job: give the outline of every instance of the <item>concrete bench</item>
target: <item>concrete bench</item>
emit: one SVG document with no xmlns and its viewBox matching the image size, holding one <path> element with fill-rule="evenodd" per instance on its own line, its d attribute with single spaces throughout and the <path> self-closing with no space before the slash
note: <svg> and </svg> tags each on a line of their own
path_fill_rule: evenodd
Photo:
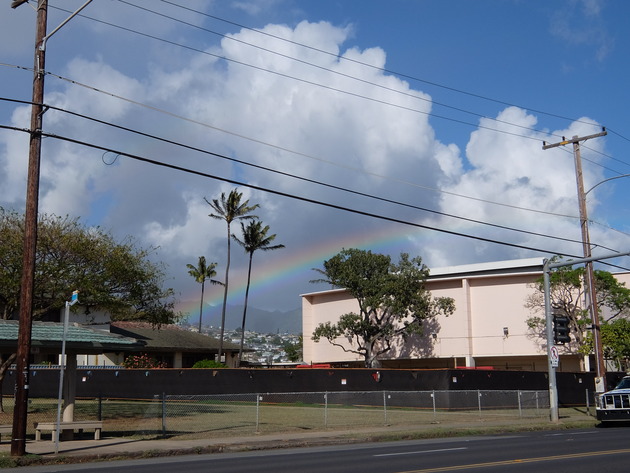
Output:
<svg viewBox="0 0 630 473">
<path fill-rule="evenodd" d="M 0 425 L 0 443 L 1 441 L 1 436 L 4 434 L 12 434 L 12 425 Z"/>
<path fill-rule="evenodd" d="M 60 422 L 60 429 L 63 433 L 64 430 L 78 430 L 80 434 L 85 429 L 94 429 L 94 440 L 100 440 L 103 423 L 102 421 L 74 421 L 72 422 Z M 35 425 L 35 441 L 41 441 L 41 431 L 52 431 L 52 439 L 54 440 L 56 437 L 57 422 L 40 422 Z"/>
</svg>

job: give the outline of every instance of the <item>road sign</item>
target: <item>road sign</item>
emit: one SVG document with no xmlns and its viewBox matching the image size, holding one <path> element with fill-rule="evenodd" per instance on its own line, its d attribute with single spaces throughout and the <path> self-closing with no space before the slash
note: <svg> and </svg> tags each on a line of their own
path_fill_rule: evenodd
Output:
<svg viewBox="0 0 630 473">
<path fill-rule="evenodd" d="M 557 368 L 559 364 L 559 354 L 558 350 L 556 346 L 551 346 L 550 351 L 550 356 L 551 366 L 555 368 Z"/>
</svg>

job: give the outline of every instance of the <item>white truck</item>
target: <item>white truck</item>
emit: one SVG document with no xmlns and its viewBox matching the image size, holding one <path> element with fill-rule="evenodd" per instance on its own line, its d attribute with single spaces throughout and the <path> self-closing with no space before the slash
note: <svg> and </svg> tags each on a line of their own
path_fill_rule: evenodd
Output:
<svg viewBox="0 0 630 473">
<path fill-rule="evenodd" d="M 630 422 L 630 376 L 625 376 L 616 387 L 612 390 L 605 392 L 598 397 L 596 407 L 596 411 L 597 419 L 602 422 L 621 421 Z"/>
</svg>

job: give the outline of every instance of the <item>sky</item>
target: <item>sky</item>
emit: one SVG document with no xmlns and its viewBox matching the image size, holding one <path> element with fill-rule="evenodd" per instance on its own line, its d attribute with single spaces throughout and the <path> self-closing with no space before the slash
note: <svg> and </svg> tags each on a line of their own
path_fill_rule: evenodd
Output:
<svg viewBox="0 0 630 473">
<path fill-rule="evenodd" d="M 630 3 L 622 0 L 393 0 L 386 2 L 371 0 L 95 0 L 47 40 L 44 131 L 56 136 L 43 139 L 39 212 L 78 217 L 86 225 L 100 226 L 120 239 L 132 236 L 139 246 L 157 248 L 151 257 L 167 266 L 166 286 L 176 289 L 178 309 L 198 318 L 200 287 L 186 271 L 202 255 L 217 265 L 217 280 L 223 280 L 227 248 L 225 223 L 207 216 L 213 211 L 206 202 L 237 188 L 251 204 L 260 204 L 256 214 L 286 248 L 254 254 L 249 304 L 262 309 L 284 311 L 301 307 L 300 295 L 329 288 L 312 282 L 323 262 L 345 248 L 359 248 L 392 255 L 396 261 L 402 251 L 421 258 L 429 268 L 566 254 L 578 258 L 582 253 L 573 145 L 543 150 L 543 142 L 556 143 L 566 137 L 594 135 L 606 128 L 607 135 L 581 143 L 585 190 L 613 177 L 588 193 L 587 209 L 594 256 L 630 251 L 628 178 L 616 178 L 630 173 L 630 131 L 628 123 L 630 51 Z M 33 0 L 13 10 L 5 1 L 0 19 L 0 136 L 0 207 L 24 211 L 29 135 L 6 127 L 27 129 L 30 121 L 30 102 L 36 15 Z M 228 304 L 243 304 L 248 259 L 243 249 L 233 243 Z M 48 31 L 52 31 L 85 1 L 49 0 Z M 210 286 L 206 291 L 205 305 L 221 304 L 222 289 Z M 630 266 L 628 258 L 610 260 L 613 272 Z"/>
</svg>

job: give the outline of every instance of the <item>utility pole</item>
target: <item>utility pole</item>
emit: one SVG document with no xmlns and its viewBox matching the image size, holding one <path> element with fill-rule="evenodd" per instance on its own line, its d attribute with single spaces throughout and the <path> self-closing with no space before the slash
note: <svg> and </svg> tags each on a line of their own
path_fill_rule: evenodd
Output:
<svg viewBox="0 0 630 473">
<path fill-rule="evenodd" d="M 552 144 L 543 143 L 543 150 L 566 145 L 570 143 L 573 144 L 573 148 L 578 196 L 581 231 L 582 235 L 583 251 L 584 258 L 591 258 L 591 250 L 586 201 L 586 196 L 584 188 L 580 148 L 580 142 L 607 135 L 605 128 L 603 128 L 602 132 L 595 134 L 582 137 L 574 136 L 570 139 L 564 139 L 560 142 Z M 592 322 L 593 332 L 594 348 L 596 363 L 596 392 L 602 392 L 606 389 L 604 380 L 605 372 L 605 368 L 601 338 L 599 315 L 597 304 L 594 274 L 592 260 L 585 263 L 585 297 Z"/>
<path fill-rule="evenodd" d="M 43 113 L 45 112 L 43 105 L 45 68 L 45 50 L 42 46 L 46 36 L 48 0 L 38 0 L 37 11 L 33 84 L 27 183 L 23 256 L 23 264 L 20 296 L 19 325 L 16 368 L 15 407 L 14 405 L 11 451 L 11 456 L 24 456 L 25 450 L 30 371 L 29 360 L 31 348 L 32 316 L 36 250 L 41 148 L 41 137 Z M 26 2 L 21 0 L 16 0 L 10 5 L 14 8 Z"/>
<path fill-rule="evenodd" d="M 19 325 L 16 366 L 15 406 L 13 416 L 11 456 L 23 456 L 25 451 L 30 372 L 29 362 L 31 347 L 33 298 L 36 253 L 41 151 L 41 138 L 43 115 L 46 110 L 44 106 L 44 88 L 46 41 L 93 0 L 88 0 L 47 36 L 47 20 L 48 0 L 37 0 L 36 36 L 35 40 L 34 69 L 27 182 L 23 255 L 23 263 L 20 296 Z M 10 8 L 17 8 L 29 0 L 13 0 Z"/>
</svg>

